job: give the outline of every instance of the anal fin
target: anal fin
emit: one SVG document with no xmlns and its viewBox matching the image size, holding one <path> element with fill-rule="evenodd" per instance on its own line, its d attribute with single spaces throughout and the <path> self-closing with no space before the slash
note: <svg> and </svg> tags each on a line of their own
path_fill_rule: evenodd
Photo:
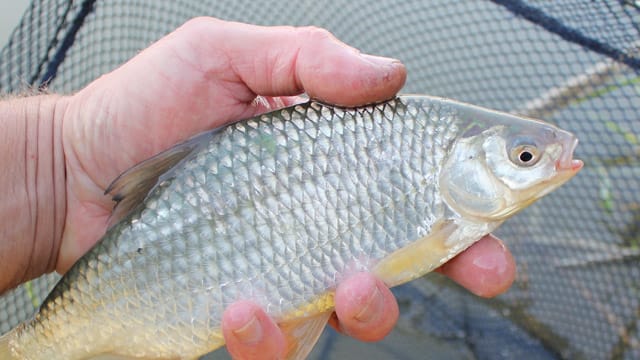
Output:
<svg viewBox="0 0 640 360">
<path fill-rule="evenodd" d="M 285 335 L 287 343 L 287 349 L 285 359 L 292 360 L 305 359 L 314 347 L 323 331 L 332 312 L 328 311 L 311 317 L 301 318 L 278 324 Z"/>
<path fill-rule="evenodd" d="M 430 233 L 424 237 L 390 254 L 374 266 L 373 273 L 378 277 L 387 285 L 391 287 L 407 282 L 423 275 L 433 270 L 441 265 L 464 248 L 447 243 L 448 238 L 453 234 L 457 227 L 453 222 L 443 222 L 435 225 Z M 471 245 L 470 244 L 464 244 L 464 247 Z"/>
</svg>

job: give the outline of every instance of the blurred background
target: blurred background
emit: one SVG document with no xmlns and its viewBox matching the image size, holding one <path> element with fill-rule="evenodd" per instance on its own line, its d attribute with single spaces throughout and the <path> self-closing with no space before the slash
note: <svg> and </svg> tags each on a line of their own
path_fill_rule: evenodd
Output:
<svg viewBox="0 0 640 360">
<path fill-rule="evenodd" d="M 23 14 L 30 3 L 30 0 L 6 0 L 1 2 L 0 3 L 0 44 L 6 44 L 12 31 L 18 24 Z"/>
</svg>

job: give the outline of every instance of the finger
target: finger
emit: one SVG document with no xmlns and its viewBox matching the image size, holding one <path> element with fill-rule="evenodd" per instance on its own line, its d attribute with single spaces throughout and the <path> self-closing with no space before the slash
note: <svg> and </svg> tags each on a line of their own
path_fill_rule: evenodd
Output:
<svg viewBox="0 0 640 360">
<path fill-rule="evenodd" d="M 502 293 L 508 289 L 514 281 L 516 272 L 516 267 L 514 259 L 511 253 L 502 241 L 492 235 L 487 235 L 468 249 L 457 256 L 439 268 L 438 271 L 446 275 L 476 295 L 484 297 L 493 297 Z"/>
<path fill-rule="evenodd" d="M 233 359 L 273 359 L 282 358 L 285 347 L 285 340 L 283 335 L 278 327 L 256 304 L 246 301 L 240 301 L 233 304 L 226 309 L 223 315 L 222 322 L 222 329 L 226 344 L 227 349 Z"/>
<path fill-rule="evenodd" d="M 108 108 L 94 114 L 87 114 L 86 106 L 77 108 L 79 118 L 86 118 L 101 117 L 109 116 L 110 130 L 90 129 L 98 134 L 116 132 L 113 137 L 114 144 L 103 144 L 108 149 L 123 143 L 138 143 L 142 135 L 145 139 L 144 147 L 132 154 L 120 171 L 196 133 L 265 111 L 264 104 L 254 102 L 257 95 L 273 97 L 295 95 L 306 92 L 309 96 L 326 102 L 349 106 L 377 102 L 390 98 L 403 86 L 407 71 L 399 61 L 364 55 L 340 42 L 327 31 L 314 28 L 264 27 L 223 21 L 210 18 L 199 18 L 190 21 L 171 34 L 155 43 L 118 69 L 89 86 L 80 96 L 94 98 Z"/>
<path fill-rule="evenodd" d="M 327 30 L 310 27 L 302 28 L 280 27 L 259 29 L 261 38 L 257 47 L 246 47 L 245 34 L 230 27 L 224 27 L 229 36 L 237 35 L 236 41 L 230 41 L 226 51 L 230 53 L 249 53 L 259 58 L 246 62 L 247 57 L 239 55 L 235 64 L 236 74 L 257 94 L 276 96 L 295 94 L 305 91 L 310 97 L 331 103 L 348 106 L 360 105 L 389 99 L 401 88 L 405 81 L 406 73 L 404 66 L 397 60 L 363 54 L 339 41 Z M 233 24 L 243 27 L 247 25 Z"/>
<path fill-rule="evenodd" d="M 371 274 L 367 273 L 358 273 L 340 284 L 336 290 L 335 299 L 335 311 L 336 317 L 331 318 L 330 323 L 334 328 L 362 341 L 378 341 L 384 338 L 393 328 L 398 319 L 399 311 L 395 297 L 384 283 Z"/>
<path fill-rule="evenodd" d="M 271 96 L 294 95 L 305 91 L 313 98 L 336 104 L 351 106 L 385 100 L 393 96 L 403 86 L 406 76 L 406 70 L 398 60 L 378 57 L 362 54 L 357 50 L 342 43 L 326 30 L 312 27 L 295 28 L 291 27 L 264 27 L 223 21 L 210 18 L 200 18 L 187 23 L 179 32 L 185 43 L 197 41 L 196 55 L 193 59 L 201 69 L 217 70 L 222 64 L 228 76 L 235 75 L 256 94 Z M 212 57 L 222 52 L 227 55 L 227 62 L 211 61 Z"/>
</svg>

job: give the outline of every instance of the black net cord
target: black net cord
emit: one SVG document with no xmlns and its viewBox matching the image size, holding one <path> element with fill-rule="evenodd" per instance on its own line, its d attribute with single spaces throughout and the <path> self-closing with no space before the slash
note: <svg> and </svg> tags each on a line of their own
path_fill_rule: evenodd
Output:
<svg viewBox="0 0 640 360">
<path fill-rule="evenodd" d="M 69 28 L 62 38 L 59 48 L 55 52 L 51 59 L 44 58 L 31 79 L 30 83 L 34 85 L 42 67 L 46 63 L 48 63 L 46 71 L 43 76 L 41 76 L 38 84 L 39 88 L 43 88 L 56 77 L 59 66 L 64 61 L 67 51 L 70 49 L 74 42 L 77 34 L 88 15 L 93 11 L 96 0 L 83 0 L 80 11 L 74 17 Z M 52 40 L 49 49 L 53 48 L 57 42 L 58 36 L 55 36 Z M 71 9 L 72 1 L 69 1 L 69 5 L 66 10 L 65 17 Z M 64 22 L 61 22 L 57 30 L 57 34 L 62 30 Z"/>
<path fill-rule="evenodd" d="M 565 40 L 579 45 L 594 52 L 608 57 L 616 61 L 623 63 L 637 71 L 640 70 L 640 60 L 624 51 L 587 36 L 582 32 L 568 26 L 539 9 L 520 0 L 490 0 L 493 2 L 505 8 L 516 16 L 523 18 L 561 37 Z"/>
</svg>

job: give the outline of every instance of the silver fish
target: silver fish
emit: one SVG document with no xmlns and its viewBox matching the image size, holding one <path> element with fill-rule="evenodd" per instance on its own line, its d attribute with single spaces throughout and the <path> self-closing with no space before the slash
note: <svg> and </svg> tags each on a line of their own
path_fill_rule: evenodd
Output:
<svg viewBox="0 0 640 360">
<path fill-rule="evenodd" d="M 334 289 L 341 280 L 357 271 L 371 271 L 391 286 L 407 282 L 436 268 L 496 228 L 509 217 L 570 179 L 583 165 L 571 157 L 578 140 L 570 133 L 548 124 L 445 99 L 425 96 L 402 96 L 380 104 L 348 109 L 312 102 L 275 111 L 199 135 L 140 164 L 118 177 L 107 191 L 119 202 L 113 217 L 120 219 L 94 248 L 75 264 L 49 295 L 33 320 L 21 325 L 0 340 L 0 358 L 57 359 L 79 359 L 108 354 L 125 357 L 195 358 L 224 345 L 220 324 L 224 307 L 243 298 L 258 303 L 286 329 L 290 348 L 287 358 L 304 358 L 316 342 L 334 306 Z"/>
</svg>

